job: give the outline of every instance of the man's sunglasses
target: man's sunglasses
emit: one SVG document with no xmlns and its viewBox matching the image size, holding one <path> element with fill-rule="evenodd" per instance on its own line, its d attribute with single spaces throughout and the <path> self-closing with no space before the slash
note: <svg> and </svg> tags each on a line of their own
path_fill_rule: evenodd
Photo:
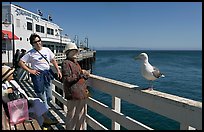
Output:
<svg viewBox="0 0 204 132">
<path fill-rule="evenodd" d="M 32 44 L 34 44 L 41 41 L 41 39 L 37 41 L 32 42 L 34 43 Z"/>
</svg>

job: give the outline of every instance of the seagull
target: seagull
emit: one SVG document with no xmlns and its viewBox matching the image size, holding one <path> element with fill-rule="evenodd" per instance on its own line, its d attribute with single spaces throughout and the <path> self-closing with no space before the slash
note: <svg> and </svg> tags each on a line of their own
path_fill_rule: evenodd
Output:
<svg viewBox="0 0 204 132">
<path fill-rule="evenodd" d="M 164 77 L 165 77 L 163 73 L 161 73 L 159 69 L 156 67 L 151 65 L 148 61 L 148 55 L 146 53 L 142 53 L 140 54 L 133 59 L 137 60 L 141 60 L 142 62 L 141 69 L 141 73 L 142 75 L 145 79 L 150 81 L 151 83 L 151 87 L 148 88 L 148 90 L 153 90 L 153 81 L 159 78 Z"/>
</svg>

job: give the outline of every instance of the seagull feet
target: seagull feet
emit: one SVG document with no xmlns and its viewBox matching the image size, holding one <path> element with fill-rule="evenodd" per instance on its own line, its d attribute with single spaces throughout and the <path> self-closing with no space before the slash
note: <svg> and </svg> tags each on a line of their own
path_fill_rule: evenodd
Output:
<svg viewBox="0 0 204 132">
<path fill-rule="evenodd" d="M 148 90 L 151 91 L 153 90 L 153 87 L 149 87 Z"/>
<path fill-rule="evenodd" d="M 152 91 L 153 89 L 153 87 L 148 87 L 141 90 L 147 90 Z"/>
</svg>

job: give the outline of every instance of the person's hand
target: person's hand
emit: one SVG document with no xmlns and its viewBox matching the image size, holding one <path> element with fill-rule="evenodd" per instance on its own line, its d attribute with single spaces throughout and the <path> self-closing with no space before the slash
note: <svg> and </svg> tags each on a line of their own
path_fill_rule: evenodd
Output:
<svg viewBox="0 0 204 132">
<path fill-rule="evenodd" d="M 82 73 L 86 76 L 90 76 L 90 72 L 86 70 L 82 70 Z"/>
<path fill-rule="evenodd" d="M 57 75 L 58 73 L 58 78 L 61 79 L 62 79 L 62 74 L 60 70 L 58 70 Z"/>
<path fill-rule="evenodd" d="M 31 73 L 29 74 L 39 75 L 41 73 L 37 70 L 33 70 L 33 69 L 29 71 Z"/>
<path fill-rule="evenodd" d="M 7 91 L 9 93 L 13 93 L 13 89 L 12 88 L 8 88 Z"/>
</svg>

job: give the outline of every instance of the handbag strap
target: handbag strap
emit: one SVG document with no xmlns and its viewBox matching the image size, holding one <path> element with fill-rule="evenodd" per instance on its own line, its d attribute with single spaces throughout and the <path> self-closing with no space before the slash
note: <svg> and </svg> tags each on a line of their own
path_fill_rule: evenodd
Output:
<svg viewBox="0 0 204 132">
<path fill-rule="evenodd" d="M 72 73 L 76 75 L 78 73 L 76 73 L 74 69 L 73 71 L 73 66 L 69 63 L 68 64 L 70 68 Z M 81 68 L 77 62 L 77 66 L 81 72 Z M 70 62 L 71 62 L 71 61 L 70 60 Z"/>
<path fill-rule="evenodd" d="M 21 95 L 22 94 L 26 99 L 30 98 L 28 96 L 22 88 L 18 85 L 17 85 L 12 81 L 8 82 L 12 85 L 12 87 L 19 91 Z"/>
<path fill-rule="evenodd" d="M 74 69 L 73 71 L 73 67 L 72 64 L 68 63 L 68 64 L 70 68 L 72 73 L 76 75 L 78 73 L 76 73 Z M 85 82 L 81 85 L 83 87 L 87 85 L 85 80 L 82 78 Z M 81 68 L 79 64 L 77 62 L 77 66 L 81 72 Z M 76 84 L 79 80 L 80 82 L 80 78 L 78 81 L 77 79 L 77 82 L 73 84 L 72 85 L 72 86 L 76 86 L 74 84 Z"/>
<path fill-rule="evenodd" d="M 22 108 L 17 107 L 15 102 L 13 102 L 14 105 L 17 109 L 22 110 L 23 110 L 24 106 L 24 99 L 19 99 L 14 101 L 22 101 L 23 103 L 23 104 Z"/>
<path fill-rule="evenodd" d="M 47 58 L 44 57 L 39 51 L 35 49 L 37 51 L 48 63 L 49 65 L 49 60 L 48 62 Z"/>
</svg>

